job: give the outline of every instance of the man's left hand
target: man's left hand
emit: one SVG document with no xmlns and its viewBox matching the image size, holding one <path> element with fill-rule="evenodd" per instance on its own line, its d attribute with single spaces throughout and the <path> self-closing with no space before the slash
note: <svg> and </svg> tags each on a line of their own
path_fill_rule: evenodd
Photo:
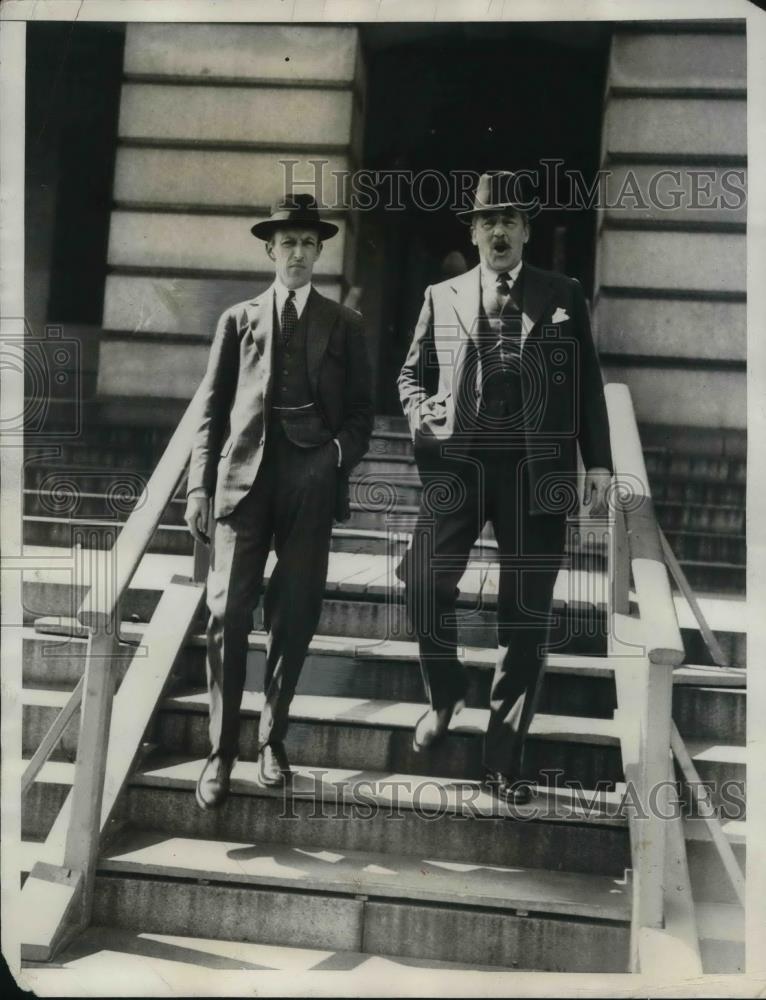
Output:
<svg viewBox="0 0 766 1000">
<path fill-rule="evenodd" d="M 605 516 L 608 509 L 607 499 L 609 487 L 611 482 L 611 474 L 607 469 L 599 468 L 594 468 L 587 471 L 585 479 L 584 492 L 584 505 L 591 517 Z"/>
</svg>

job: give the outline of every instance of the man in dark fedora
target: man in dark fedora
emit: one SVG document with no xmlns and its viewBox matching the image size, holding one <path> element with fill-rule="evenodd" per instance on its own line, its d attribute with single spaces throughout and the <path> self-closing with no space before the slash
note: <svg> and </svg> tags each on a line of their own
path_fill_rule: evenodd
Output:
<svg viewBox="0 0 766 1000">
<path fill-rule="evenodd" d="M 284 745 L 290 706 L 305 656 L 319 619 L 326 579 L 332 522 L 348 517 L 348 473 L 367 450 L 373 419 L 370 372 L 360 314 L 321 295 L 312 284 L 312 273 L 325 241 L 335 235 L 339 227 L 321 219 L 315 200 L 307 194 L 287 195 L 267 219 L 250 230 L 263 241 L 275 268 L 275 280 L 263 294 L 227 309 L 218 322 L 207 369 L 200 417 L 190 460 L 186 522 L 194 538 L 207 543 L 208 519 L 212 512 L 214 523 L 208 582 L 207 672 L 210 704 L 210 755 L 197 784 L 197 803 L 204 809 L 218 807 L 228 795 L 231 769 L 239 751 L 239 713 L 246 673 L 248 636 L 262 584 L 265 565 L 273 540 L 277 561 L 264 595 L 264 620 L 268 633 L 263 707 L 258 730 L 258 778 L 264 785 L 282 785 L 290 772 Z"/>
<path fill-rule="evenodd" d="M 466 677 L 457 655 L 456 597 L 471 549 L 487 520 L 493 523 L 500 565 L 497 617 L 498 654 L 491 688 L 489 720 L 484 742 L 485 782 L 497 796 L 514 803 L 529 801 L 530 783 L 523 780 L 523 748 L 539 693 L 553 590 L 564 552 L 566 515 L 578 507 L 577 445 L 586 470 L 584 499 L 592 513 L 604 513 L 612 465 L 603 385 L 583 291 L 576 280 L 524 264 L 522 253 L 529 236 L 529 212 L 534 204 L 522 174 L 499 172 L 481 176 L 472 208 L 459 214 L 470 226 L 471 243 L 478 248 L 479 266 L 428 288 L 410 349 L 398 379 L 401 402 L 409 423 L 424 490 L 412 542 L 397 572 L 405 582 L 409 615 L 418 636 L 421 667 L 431 707 L 415 725 L 414 749 L 430 748 L 442 740 L 467 691 Z"/>
</svg>

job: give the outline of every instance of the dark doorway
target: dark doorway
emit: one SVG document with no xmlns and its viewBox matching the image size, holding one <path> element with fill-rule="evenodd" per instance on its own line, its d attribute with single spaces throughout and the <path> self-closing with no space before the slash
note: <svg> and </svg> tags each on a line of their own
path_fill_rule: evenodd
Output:
<svg viewBox="0 0 766 1000">
<path fill-rule="evenodd" d="M 542 160 L 563 160 L 562 169 L 579 171 L 590 180 L 598 170 L 603 92 L 611 27 L 605 23 L 462 24 L 446 25 L 368 25 L 361 29 L 367 81 L 363 167 L 368 170 L 440 171 L 447 174 L 498 169 L 535 169 Z M 359 282 L 364 288 L 363 307 L 377 351 L 378 413 L 400 413 L 395 383 L 428 284 L 448 277 L 446 256 L 457 250 L 471 268 L 478 260 L 465 227 L 448 204 L 429 212 L 410 203 L 403 211 L 372 211 L 359 213 Z M 581 280 L 589 296 L 592 290 L 595 237 L 595 212 L 549 208 L 535 217 L 526 259 L 544 268 L 556 267 Z"/>
</svg>

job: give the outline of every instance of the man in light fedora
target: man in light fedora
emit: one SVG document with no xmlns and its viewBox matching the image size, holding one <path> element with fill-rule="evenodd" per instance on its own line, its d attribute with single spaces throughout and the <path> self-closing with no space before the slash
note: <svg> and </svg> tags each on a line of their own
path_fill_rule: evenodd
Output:
<svg viewBox="0 0 766 1000">
<path fill-rule="evenodd" d="M 487 520 L 494 527 L 500 566 L 497 617 L 498 654 L 491 687 L 489 720 L 484 742 L 484 781 L 498 797 L 519 804 L 531 798 L 530 782 L 523 780 L 523 749 L 539 693 L 553 590 L 564 552 L 566 515 L 577 508 L 577 445 L 586 470 L 584 499 L 593 513 L 604 513 L 612 465 L 603 385 L 582 288 L 576 280 L 527 265 L 522 254 L 530 233 L 528 212 L 534 204 L 523 174 L 500 172 L 481 176 L 472 207 L 459 215 L 470 224 L 470 237 L 479 254 L 479 266 L 428 288 L 410 348 L 398 380 L 401 402 L 410 427 L 424 490 L 413 540 L 397 572 L 405 582 L 409 615 L 418 636 L 421 667 L 430 708 L 415 725 L 414 748 L 422 751 L 442 741 L 467 692 L 466 676 L 457 656 L 456 597 L 471 549 Z"/>
<path fill-rule="evenodd" d="M 370 370 L 360 314 L 321 295 L 312 284 L 312 273 L 326 240 L 337 234 L 338 226 L 321 219 L 313 197 L 296 193 L 275 206 L 270 218 L 251 227 L 253 234 L 264 242 L 275 269 L 275 281 L 259 296 L 226 309 L 218 323 L 205 376 L 202 408 L 190 460 L 186 522 L 194 538 L 206 543 L 210 513 L 214 523 L 208 584 L 207 672 L 210 703 L 210 755 L 197 784 L 197 802 L 204 810 L 220 806 L 227 797 L 233 763 L 239 752 L 240 705 L 245 681 L 248 638 L 272 541 L 278 558 L 264 595 L 264 620 L 268 633 L 263 707 L 258 730 L 258 778 L 264 785 L 281 785 L 291 773 L 284 745 L 289 709 L 307 650 L 319 620 L 327 572 L 332 522 L 348 517 L 348 473 L 367 450 L 373 419 Z"/>
</svg>

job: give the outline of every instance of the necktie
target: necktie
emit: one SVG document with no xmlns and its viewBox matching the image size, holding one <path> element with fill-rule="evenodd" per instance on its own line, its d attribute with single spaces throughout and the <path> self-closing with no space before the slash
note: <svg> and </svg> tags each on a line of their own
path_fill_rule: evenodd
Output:
<svg viewBox="0 0 766 1000">
<path fill-rule="evenodd" d="M 297 325 L 298 317 L 296 307 L 294 302 L 295 290 L 290 290 L 283 306 L 280 321 L 281 326 L 280 335 L 283 345 L 287 345 Z"/>
<path fill-rule="evenodd" d="M 521 346 L 521 318 L 516 309 L 512 309 L 510 315 L 506 313 L 511 297 L 510 273 L 502 272 L 497 275 L 496 286 L 501 317 L 501 331 L 498 343 L 500 350 L 502 367 L 507 370 L 518 370 Z"/>
</svg>

